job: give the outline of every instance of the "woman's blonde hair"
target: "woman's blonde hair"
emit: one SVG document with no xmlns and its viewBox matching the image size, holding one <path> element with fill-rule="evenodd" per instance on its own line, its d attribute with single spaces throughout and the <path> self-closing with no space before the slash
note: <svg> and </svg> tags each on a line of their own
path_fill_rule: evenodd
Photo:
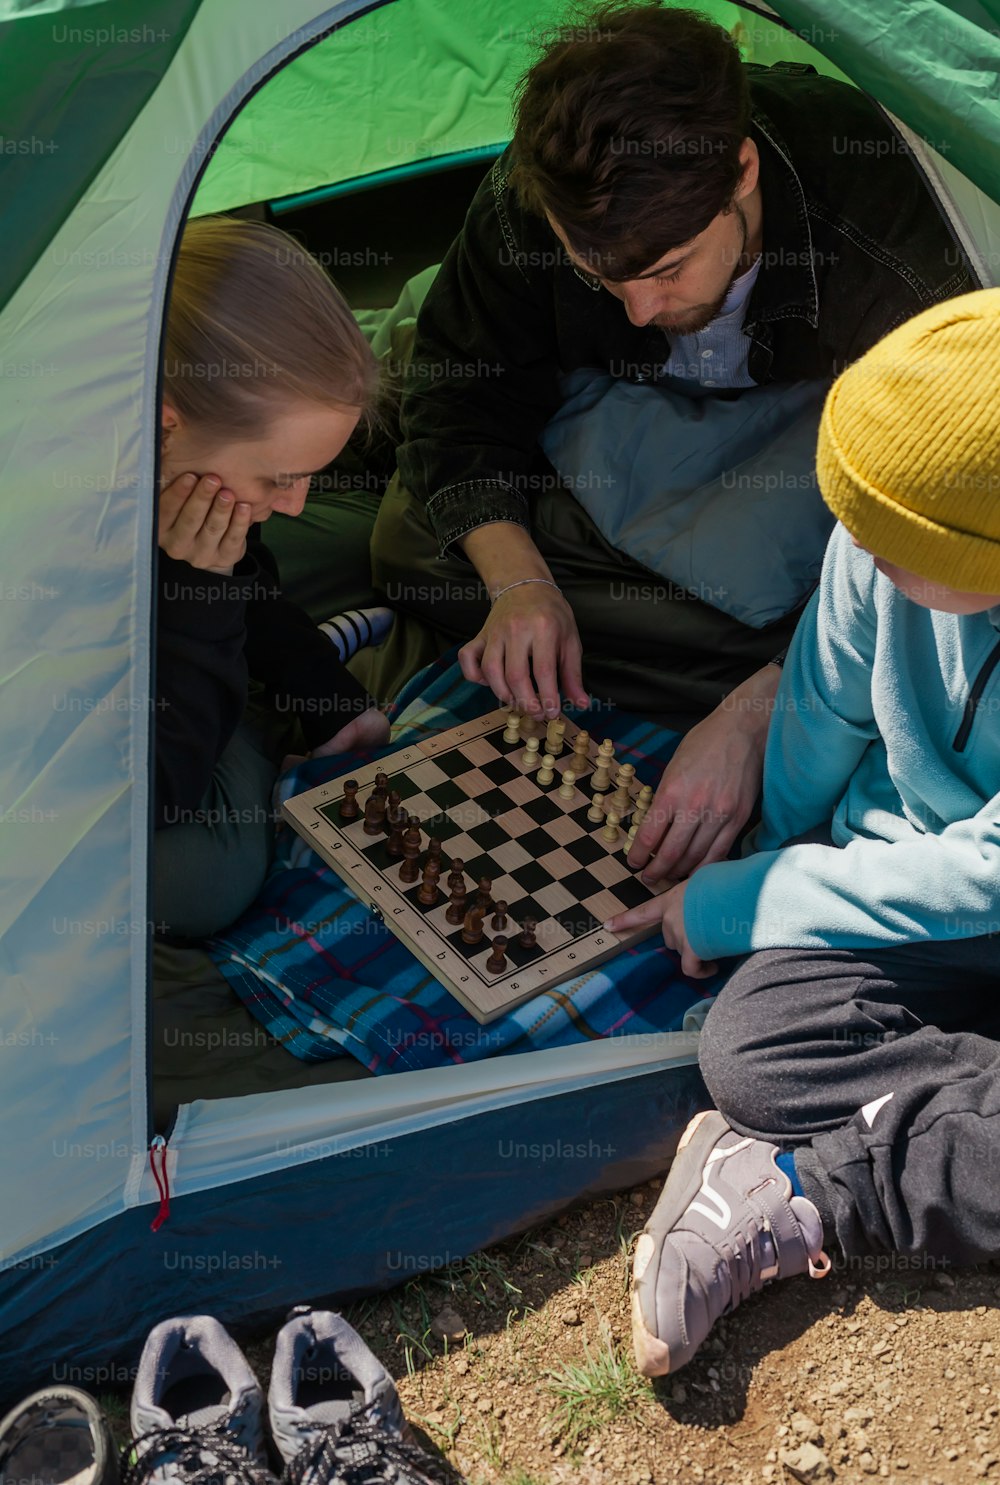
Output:
<svg viewBox="0 0 1000 1485">
<path fill-rule="evenodd" d="M 270 225 L 222 216 L 209 216 L 188 222 L 179 247 L 166 322 L 163 370 L 163 394 L 187 423 L 240 437 L 266 425 L 282 407 L 301 400 L 361 409 L 364 424 L 371 418 L 378 391 L 378 365 L 345 300 L 319 264 L 288 234 Z"/>
</svg>

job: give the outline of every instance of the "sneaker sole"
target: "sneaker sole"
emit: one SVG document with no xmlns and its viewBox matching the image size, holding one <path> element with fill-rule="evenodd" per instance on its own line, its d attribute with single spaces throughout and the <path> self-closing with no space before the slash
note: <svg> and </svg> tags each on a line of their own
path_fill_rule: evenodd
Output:
<svg viewBox="0 0 1000 1485">
<path fill-rule="evenodd" d="M 670 1374 L 671 1366 L 669 1346 L 647 1328 L 640 1302 L 640 1293 L 645 1275 L 666 1237 L 696 1195 L 702 1183 L 705 1160 L 709 1152 L 730 1127 L 720 1113 L 714 1109 L 701 1112 L 692 1119 L 683 1133 L 663 1191 L 636 1245 L 631 1292 L 631 1311 L 634 1353 L 640 1375 L 654 1377 Z M 636 1268 L 641 1262 L 641 1270 L 637 1275 Z M 648 1231 L 655 1224 L 656 1232 Z"/>
</svg>

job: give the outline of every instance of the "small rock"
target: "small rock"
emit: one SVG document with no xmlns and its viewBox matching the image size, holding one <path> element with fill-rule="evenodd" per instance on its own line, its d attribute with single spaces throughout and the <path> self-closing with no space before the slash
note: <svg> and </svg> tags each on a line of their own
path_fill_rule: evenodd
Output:
<svg viewBox="0 0 1000 1485">
<path fill-rule="evenodd" d="M 469 1370 L 469 1360 L 467 1356 L 463 1354 L 455 1357 L 452 1363 L 453 1370 L 459 1375 L 466 1375 Z"/>
<path fill-rule="evenodd" d="M 936 1287 L 942 1290 L 953 1290 L 955 1287 L 955 1281 L 953 1277 L 945 1271 L 941 1271 L 935 1275 L 934 1282 Z"/>
<path fill-rule="evenodd" d="M 873 1411 L 870 1407 L 864 1405 L 860 1406 L 853 1406 L 846 1409 L 843 1416 L 846 1423 L 856 1423 L 862 1426 L 872 1421 L 873 1416 Z"/>
<path fill-rule="evenodd" d="M 476 1405 L 477 1411 L 484 1414 L 492 1411 L 493 1405 L 492 1400 L 488 1397 L 480 1397 Z"/>
<path fill-rule="evenodd" d="M 675 1383 L 672 1388 L 671 1395 L 672 1400 L 680 1404 L 686 1403 L 688 1395 L 686 1387 L 681 1383 Z"/>
<path fill-rule="evenodd" d="M 822 1432 L 815 1420 L 798 1410 L 792 1416 L 790 1422 L 792 1432 L 799 1438 L 817 1444 L 822 1442 Z"/>
<path fill-rule="evenodd" d="M 640 1207 L 644 1205 L 644 1198 L 641 1192 L 635 1191 L 631 1193 L 629 1200 L 631 1204 L 636 1207 Z"/>
<path fill-rule="evenodd" d="M 873 1358 L 877 1358 L 884 1355 L 890 1348 L 890 1344 L 885 1338 L 880 1338 L 873 1346 L 870 1353 Z"/>
<path fill-rule="evenodd" d="M 562 1317 L 563 1324 L 570 1326 L 577 1326 L 581 1324 L 581 1317 L 578 1308 L 570 1308 L 563 1312 Z"/>
<path fill-rule="evenodd" d="M 589 1252 L 581 1252 L 578 1265 L 580 1270 L 586 1269 L 592 1266 L 593 1262 L 593 1255 Z"/>
<path fill-rule="evenodd" d="M 835 1478 L 827 1454 L 810 1442 L 804 1442 L 795 1449 L 786 1449 L 781 1451 L 780 1462 L 792 1477 L 806 1485 Z"/>
<path fill-rule="evenodd" d="M 876 1473 L 878 1467 L 875 1459 L 869 1451 L 865 1451 L 858 1457 L 858 1464 L 862 1471 L 868 1474 L 872 1474 Z"/>
<path fill-rule="evenodd" d="M 441 1340 L 452 1342 L 460 1341 L 469 1333 L 463 1320 L 456 1310 L 449 1305 L 445 1305 L 438 1314 L 432 1319 L 430 1329 L 432 1335 Z"/>
</svg>

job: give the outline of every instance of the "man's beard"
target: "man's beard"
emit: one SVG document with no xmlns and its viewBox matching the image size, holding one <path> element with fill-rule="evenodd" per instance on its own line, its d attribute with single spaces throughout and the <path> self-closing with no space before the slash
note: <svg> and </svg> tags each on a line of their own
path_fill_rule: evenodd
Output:
<svg viewBox="0 0 1000 1485">
<path fill-rule="evenodd" d="M 745 214 L 738 202 L 733 205 L 740 226 L 741 242 L 736 258 L 736 265 L 721 294 L 711 304 L 696 306 L 675 319 L 661 314 L 654 317 L 652 323 L 662 330 L 678 335 L 694 334 L 704 329 L 718 316 L 734 282 L 746 271 L 740 264 L 748 239 L 748 227 Z"/>
</svg>

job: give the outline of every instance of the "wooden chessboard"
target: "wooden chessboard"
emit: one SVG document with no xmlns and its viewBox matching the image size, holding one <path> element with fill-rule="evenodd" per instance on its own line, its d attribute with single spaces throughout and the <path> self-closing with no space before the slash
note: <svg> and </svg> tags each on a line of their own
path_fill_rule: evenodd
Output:
<svg viewBox="0 0 1000 1485">
<path fill-rule="evenodd" d="M 626 828 L 619 829 L 615 842 L 604 837 L 604 823 L 589 820 L 599 748 L 591 738 L 585 754 L 571 750 L 580 728 L 567 718 L 564 744 L 549 784 L 538 783 L 539 761 L 525 761 L 526 738 L 536 735 L 544 755 L 546 724 L 523 719 L 518 743 L 504 741 L 508 712 L 499 710 L 444 732 L 288 800 L 282 811 L 291 824 L 463 1005 L 483 1024 L 543 990 L 586 973 L 621 948 L 659 931 L 659 926 L 617 937 L 601 925 L 615 913 L 647 901 L 660 890 L 647 888 L 625 862 Z M 388 854 L 388 835 L 364 832 L 364 807 L 381 772 L 402 799 L 402 808 L 421 822 L 424 849 L 433 837 L 442 843 L 441 895 L 433 906 L 418 901 L 422 881 L 400 880 L 401 861 Z M 490 879 L 492 899 L 507 902 L 505 969 L 495 974 L 486 969 L 496 931 L 487 913 L 482 940 L 473 946 L 463 940 L 462 925 L 448 922 L 446 880 L 453 857 L 462 860 L 470 907 L 482 878 Z M 357 782 L 358 817 L 346 823 L 339 817 L 347 782 Z M 560 789 L 566 769 L 578 772 L 571 798 L 562 797 Z M 626 827 L 640 788 L 633 779 L 621 826 Z M 525 921 L 534 920 L 534 944 L 524 948 L 520 941 Z M 615 759 L 610 796 L 623 758 Z"/>
</svg>

